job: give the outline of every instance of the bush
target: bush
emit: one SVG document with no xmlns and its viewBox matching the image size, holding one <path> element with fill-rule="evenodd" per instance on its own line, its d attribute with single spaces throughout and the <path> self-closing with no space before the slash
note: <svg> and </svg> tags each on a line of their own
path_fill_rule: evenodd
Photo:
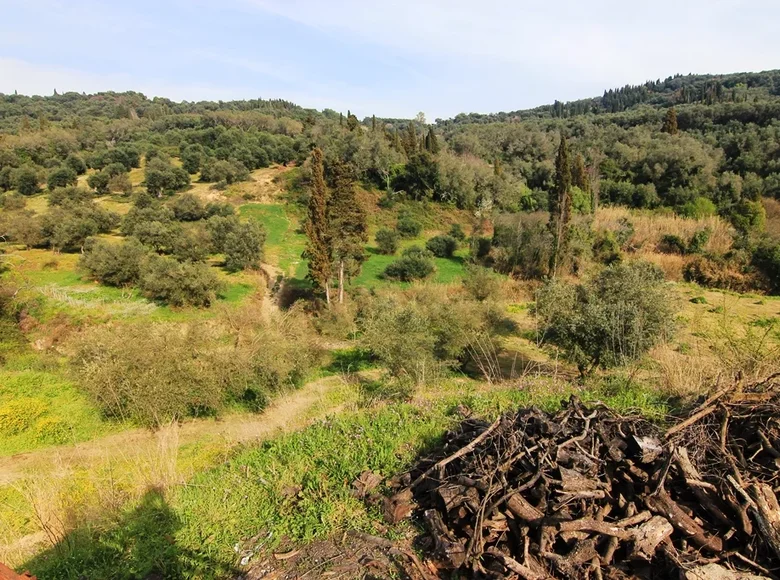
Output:
<svg viewBox="0 0 780 580">
<path fill-rule="evenodd" d="M 236 161 L 218 160 L 211 158 L 203 162 L 201 168 L 201 181 L 208 182 L 222 182 L 229 184 L 248 180 L 250 176 L 248 169 L 240 162 Z"/>
<path fill-rule="evenodd" d="M 110 192 L 120 193 L 124 195 L 129 195 L 132 193 L 133 187 L 128 173 L 120 173 L 110 178 L 107 187 Z"/>
<path fill-rule="evenodd" d="M 496 221 L 493 238 L 495 269 L 500 272 L 511 275 L 518 275 L 527 279 L 540 279 L 547 275 L 551 257 L 553 240 L 547 224 L 547 215 L 539 213 L 505 216 Z"/>
<path fill-rule="evenodd" d="M 464 288 L 475 300 L 482 301 L 489 299 L 500 299 L 502 283 L 498 275 L 494 273 L 491 269 L 474 264 L 466 264 L 466 271 L 467 273 L 463 280 Z"/>
<path fill-rule="evenodd" d="M 717 209 L 714 203 L 710 199 L 703 197 L 698 197 L 693 200 L 680 207 L 678 211 L 679 214 L 685 217 L 696 219 L 700 219 L 712 216 L 716 214 Z"/>
<path fill-rule="evenodd" d="M 396 230 L 405 238 L 414 238 L 420 235 L 422 231 L 422 224 L 410 216 L 406 215 L 402 215 L 398 218 Z"/>
<path fill-rule="evenodd" d="M 227 236 L 239 228 L 240 222 L 237 217 L 233 216 L 224 217 L 222 216 L 213 216 L 208 219 L 206 223 L 206 228 L 210 236 L 212 246 L 211 248 L 213 253 L 224 253 Z"/>
<path fill-rule="evenodd" d="M 19 193 L 23 195 L 33 195 L 39 191 L 39 181 L 37 171 L 30 167 L 23 167 L 18 169 L 14 172 L 12 177 L 13 183 Z"/>
<path fill-rule="evenodd" d="M 687 247 L 687 254 L 698 254 L 703 252 L 707 243 L 711 237 L 712 231 L 710 228 L 706 228 L 694 232 L 689 241 Z"/>
<path fill-rule="evenodd" d="M 221 289 L 221 285 L 215 274 L 208 266 L 201 264 L 180 263 L 173 259 L 164 257 L 154 256 L 149 262 L 141 277 L 140 286 L 143 293 L 151 299 L 161 301 L 174 306 L 180 306 L 189 305 L 203 307 L 211 306 L 216 297 L 216 293 Z"/>
<path fill-rule="evenodd" d="M 460 224 L 456 223 L 451 226 L 448 235 L 451 237 L 461 242 L 465 241 L 466 235 L 462 228 Z"/>
<path fill-rule="evenodd" d="M 687 244 L 682 238 L 674 234 L 665 234 L 661 239 L 659 243 L 659 249 L 662 253 L 683 255 L 687 253 Z"/>
<path fill-rule="evenodd" d="M 451 258 L 457 248 L 457 240 L 449 235 L 439 235 L 428 240 L 426 244 L 426 249 L 430 251 L 434 256 L 442 258 Z"/>
<path fill-rule="evenodd" d="M 186 193 L 177 197 L 173 203 L 172 208 L 175 218 L 180 221 L 197 221 L 205 217 L 205 208 L 198 198 L 191 194 Z"/>
<path fill-rule="evenodd" d="M 225 266 L 227 270 L 233 272 L 249 268 L 258 269 L 263 256 L 263 247 L 266 237 L 265 229 L 255 221 L 241 224 L 231 232 L 226 235 L 224 244 Z"/>
<path fill-rule="evenodd" d="M 622 260 L 622 256 L 621 247 L 614 232 L 609 230 L 598 231 L 592 247 L 594 259 L 600 263 L 610 265 L 618 262 Z"/>
<path fill-rule="evenodd" d="M 412 246 L 404 251 L 401 258 L 393 262 L 386 267 L 383 273 L 383 277 L 407 282 L 425 278 L 435 271 L 435 266 L 433 260 L 433 256 L 429 251 L 416 246 Z"/>
<path fill-rule="evenodd" d="M 740 292 L 747 292 L 757 289 L 760 285 L 756 278 L 745 272 L 747 264 L 737 255 L 727 257 L 721 256 L 696 256 L 683 267 L 683 279 L 688 282 L 693 282 L 705 287 L 725 289 Z"/>
<path fill-rule="evenodd" d="M 399 247 L 400 235 L 397 231 L 386 228 L 379 229 L 376 234 L 375 239 L 378 251 L 382 254 L 388 255 L 392 255 L 396 253 Z"/>
<path fill-rule="evenodd" d="M 569 359 L 576 364 L 583 375 L 596 367 L 608 368 L 638 359 L 671 332 L 673 315 L 671 298 L 665 286 L 662 272 L 655 266 L 641 261 L 610 266 L 586 284 L 574 285 L 552 280 L 538 292 L 536 311 L 540 321 L 543 337 L 561 347 Z"/>
<path fill-rule="evenodd" d="M 220 319 L 208 324 L 153 324 L 145 323 L 94 327 L 77 338 L 72 364 L 82 384 L 107 416 L 151 426 L 159 426 L 171 420 L 192 416 L 213 415 L 232 402 L 237 402 L 253 410 L 261 409 L 271 394 L 300 384 L 321 358 L 321 351 L 305 316 L 295 309 L 283 314 L 265 316 L 256 308 L 248 307 L 230 313 L 229 321 Z"/>
<path fill-rule="evenodd" d="M 61 167 L 54 169 L 49 175 L 47 179 L 47 185 L 49 190 L 51 191 L 57 188 L 61 188 L 69 186 L 75 186 L 78 180 L 78 176 L 74 170 L 65 166 L 61 166 Z"/>
<path fill-rule="evenodd" d="M 188 187 L 190 183 L 190 177 L 186 170 L 180 167 L 173 167 L 167 160 L 157 157 L 147 164 L 145 171 L 145 182 L 147 190 L 151 195 L 160 196 L 163 194 L 171 194 L 184 189 Z"/>
<path fill-rule="evenodd" d="M 398 379 L 409 379 L 418 385 L 437 379 L 445 370 L 462 367 L 468 359 L 469 347 L 477 337 L 492 330 L 493 316 L 489 308 L 474 302 L 449 299 L 440 287 L 422 287 L 401 295 L 390 295 L 377 298 L 366 305 L 359 319 L 362 343 L 385 365 L 392 376 Z"/>
<path fill-rule="evenodd" d="M 119 223 L 119 216 L 106 210 L 90 201 L 91 202 L 66 202 L 61 206 L 53 206 L 50 211 L 42 216 L 40 220 L 41 225 L 40 231 L 44 244 L 54 249 L 69 252 L 78 251 L 82 249 L 87 239 L 99 233 L 108 233 Z"/>
<path fill-rule="evenodd" d="M 765 276 L 768 281 L 769 289 L 774 293 L 780 293 L 780 243 L 766 240 L 758 246 L 753 255 L 752 260 L 753 265 Z"/>
<path fill-rule="evenodd" d="M 53 190 L 48 196 L 49 204 L 61 206 L 70 203 L 81 203 L 91 201 L 94 197 L 92 192 L 86 189 L 78 187 L 67 187 Z"/>
<path fill-rule="evenodd" d="M 107 285 L 120 287 L 134 285 L 138 283 L 148 254 L 147 249 L 139 242 L 132 238 L 123 243 L 111 243 L 103 240 L 89 239 L 79 260 L 79 266 L 87 272 L 90 277 Z"/>
<path fill-rule="evenodd" d="M 87 181 L 88 186 L 96 191 L 100 195 L 106 195 L 109 191 L 109 185 L 111 178 L 107 173 L 101 171 L 88 176 Z"/>
<path fill-rule="evenodd" d="M 5 193 L 0 196 L 0 208 L 7 211 L 12 211 L 24 209 L 27 203 L 25 197 L 19 194 Z"/>
<path fill-rule="evenodd" d="M 65 161 L 65 165 L 75 172 L 77 175 L 81 175 L 85 174 L 87 170 L 87 166 L 83 158 L 75 153 L 70 153 Z"/>
</svg>

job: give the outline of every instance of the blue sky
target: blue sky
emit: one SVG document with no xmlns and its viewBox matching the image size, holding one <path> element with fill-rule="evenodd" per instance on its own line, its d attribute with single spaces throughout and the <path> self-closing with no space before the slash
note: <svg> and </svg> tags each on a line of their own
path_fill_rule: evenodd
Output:
<svg viewBox="0 0 780 580">
<path fill-rule="evenodd" d="M 780 18 L 780 3 L 776 0 L 658 0 L 643 3 L 613 0 L 384 0 L 137 0 L 0 0 L 0 93 L 47 94 L 57 91 L 139 90 L 149 96 L 164 96 L 177 100 L 256 98 L 283 98 L 308 107 L 353 111 L 361 117 L 367 115 L 410 117 L 422 110 L 429 120 L 449 117 L 461 112 L 496 112 L 597 95 L 604 89 L 687 72 L 729 72 L 780 68 L 780 37 L 775 30 Z"/>
</svg>

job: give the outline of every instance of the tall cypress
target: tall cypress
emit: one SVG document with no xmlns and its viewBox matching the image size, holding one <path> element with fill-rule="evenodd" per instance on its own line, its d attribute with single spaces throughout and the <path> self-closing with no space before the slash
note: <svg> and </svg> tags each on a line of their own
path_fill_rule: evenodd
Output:
<svg viewBox="0 0 780 580">
<path fill-rule="evenodd" d="M 364 247 L 368 239 L 367 213 L 356 197 L 354 170 L 350 164 L 338 161 L 333 166 L 333 185 L 327 208 L 327 218 L 330 234 L 331 254 L 337 270 L 338 282 L 338 302 L 343 304 L 345 276 L 353 276 L 358 274 L 365 258 Z"/>
<path fill-rule="evenodd" d="M 590 193 L 590 183 L 584 157 L 580 152 L 574 158 L 571 171 L 572 184 L 586 193 Z"/>
<path fill-rule="evenodd" d="M 677 135 L 679 132 L 676 109 L 672 107 L 667 110 L 665 119 L 661 131 L 673 135 Z"/>
<path fill-rule="evenodd" d="M 375 115 L 372 115 L 372 132 L 376 132 L 377 126 L 376 119 Z"/>
<path fill-rule="evenodd" d="M 399 134 L 398 128 L 396 127 L 394 132 L 393 139 L 393 147 L 396 151 L 401 152 L 403 151 L 402 145 Z"/>
<path fill-rule="evenodd" d="M 555 163 L 555 187 L 549 198 L 550 221 L 549 226 L 553 236 L 553 248 L 550 265 L 551 276 L 555 277 L 564 259 L 567 247 L 569 224 L 571 217 L 571 171 L 567 141 L 565 135 L 561 132 L 561 139 Z"/>
<path fill-rule="evenodd" d="M 308 206 L 308 218 L 303 227 L 308 240 L 303 257 L 308 260 L 308 278 L 319 288 L 324 291 L 327 304 L 330 305 L 330 281 L 332 273 L 332 259 L 330 245 L 327 210 L 328 204 L 328 196 L 324 178 L 323 155 L 322 150 L 316 147 L 312 153 L 312 189 Z"/>
<path fill-rule="evenodd" d="M 417 137 L 415 128 L 413 123 L 410 121 L 407 125 L 404 135 L 403 142 L 403 147 L 408 157 L 410 157 L 416 152 L 418 144 L 417 143 Z"/>
<path fill-rule="evenodd" d="M 429 150 L 432 154 L 437 155 L 440 151 L 440 146 L 436 135 L 432 127 L 428 131 L 429 146 Z"/>
</svg>

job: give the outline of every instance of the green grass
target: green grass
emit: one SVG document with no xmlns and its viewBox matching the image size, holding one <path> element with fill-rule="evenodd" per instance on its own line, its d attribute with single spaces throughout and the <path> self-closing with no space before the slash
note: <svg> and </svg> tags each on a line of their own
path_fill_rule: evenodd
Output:
<svg viewBox="0 0 780 580">
<path fill-rule="evenodd" d="M 573 392 L 588 400 L 600 399 L 620 412 L 638 408 L 658 418 L 667 412 L 666 402 L 655 399 L 638 384 L 617 388 L 617 382 L 599 383 L 587 390 L 547 379 L 520 389 L 505 385 L 488 388 L 467 380 L 451 381 L 420 393 L 417 402 L 375 406 L 320 421 L 310 427 L 243 450 L 219 466 L 201 473 L 166 497 L 151 489 L 140 503 L 123 511 L 116 526 L 101 534 L 78 529 L 56 548 L 24 564 L 41 578 L 126 578 L 176 574 L 188 577 L 233 577 L 239 558 L 275 549 L 282 543 L 302 543 L 356 529 L 382 535 L 395 533 L 383 526 L 378 509 L 368 507 L 350 494 L 350 485 L 365 469 L 387 478 L 405 469 L 421 454 L 427 453 L 460 418 L 455 412 L 457 404 L 466 404 L 476 415 L 491 419 L 507 409 L 534 404 L 553 411 Z"/>
<path fill-rule="evenodd" d="M 297 221 L 291 216 L 283 205 L 250 203 L 242 205 L 239 210 L 241 215 L 250 219 L 255 219 L 264 225 L 267 235 L 265 247 L 266 259 L 271 264 L 280 268 L 286 275 L 301 279 L 307 274 L 306 262 L 300 257 L 305 248 L 306 240 L 305 235 L 297 232 Z"/>
<path fill-rule="evenodd" d="M 47 370 L 34 370 L 38 358 L 34 355 L 27 355 L 11 361 L 0 371 L 0 439 L 0 457 L 47 446 L 78 443 L 120 429 L 121 425 L 105 422 L 97 409 L 85 395 L 57 369 Z"/>
</svg>

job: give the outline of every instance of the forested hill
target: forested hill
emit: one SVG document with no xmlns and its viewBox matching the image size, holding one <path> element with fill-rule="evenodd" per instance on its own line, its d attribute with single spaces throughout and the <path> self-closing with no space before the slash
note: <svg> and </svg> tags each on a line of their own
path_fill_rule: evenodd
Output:
<svg viewBox="0 0 780 580">
<path fill-rule="evenodd" d="M 489 114 L 471 113 L 462 113 L 450 120 L 437 119 L 437 124 L 444 127 L 456 124 L 472 123 L 514 122 L 534 118 L 563 118 L 591 114 L 617 113 L 646 106 L 664 108 L 677 105 L 690 104 L 710 105 L 780 101 L 780 70 L 719 75 L 674 75 L 662 80 L 649 81 L 640 85 L 627 85 L 621 88 L 605 90 L 602 96 L 566 102 L 556 101 L 552 104 L 529 109 Z"/>
</svg>

